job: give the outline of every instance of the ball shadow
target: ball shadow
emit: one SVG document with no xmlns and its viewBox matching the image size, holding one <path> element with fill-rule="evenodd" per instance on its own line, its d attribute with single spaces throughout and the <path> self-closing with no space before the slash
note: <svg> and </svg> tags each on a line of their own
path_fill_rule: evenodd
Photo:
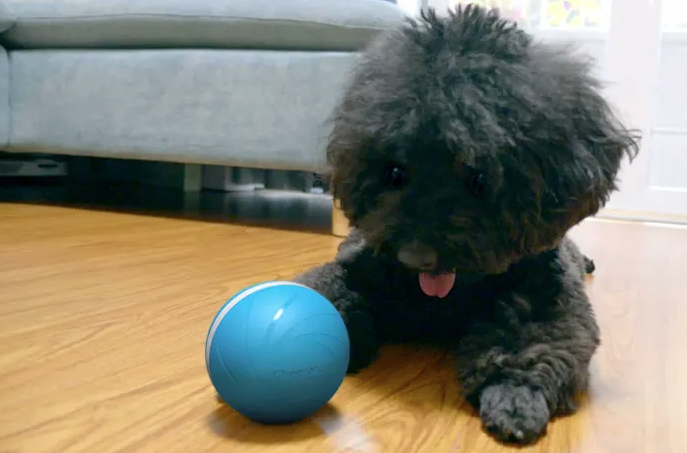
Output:
<svg viewBox="0 0 687 453">
<path fill-rule="evenodd" d="M 292 424 L 282 425 L 265 425 L 252 421 L 236 412 L 216 395 L 218 406 L 207 418 L 207 423 L 212 432 L 230 442 L 268 446 L 279 444 L 295 444 L 343 430 L 351 423 L 356 424 L 358 417 L 346 411 L 349 396 L 354 399 L 365 394 L 372 394 L 371 401 L 390 400 L 398 402 L 409 411 L 420 410 L 441 411 L 448 417 L 454 416 L 464 420 L 471 419 L 470 426 L 482 430 L 477 411 L 462 397 L 456 376 L 453 358 L 447 351 L 430 346 L 401 344 L 385 346 L 374 364 L 358 373 L 347 375 L 337 400 L 337 396 L 319 411 L 306 419 Z M 338 410 L 338 406 L 345 408 L 343 413 Z"/>
<path fill-rule="evenodd" d="M 324 435 L 321 420 L 338 420 L 341 416 L 339 412 L 330 402 L 312 416 L 294 423 L 279 425 L 267 425 L 254 422 L 238 413 L 217 397 L 219 406 L 213 412 L 209 414 L 206 421 L 209 427 L 216 435 L 235 442 L 268 445 L 299 442 Z"/>
</svg>

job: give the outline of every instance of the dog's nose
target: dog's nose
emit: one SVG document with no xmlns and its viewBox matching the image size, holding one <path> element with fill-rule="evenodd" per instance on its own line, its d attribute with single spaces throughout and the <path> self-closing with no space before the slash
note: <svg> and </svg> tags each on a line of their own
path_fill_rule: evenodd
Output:
<svg viewBox="0 0 687 453">
<path fill-rule="evenodd" d="M 398 252 L 397 257 L 399 261 L 409 268 L 424 271 L 433 271 L 436 267 L 438 258 L 436 251 L 426 245 L 416 242 L 412 242 L 412 243 L 401 246 Z"/>
</svg>

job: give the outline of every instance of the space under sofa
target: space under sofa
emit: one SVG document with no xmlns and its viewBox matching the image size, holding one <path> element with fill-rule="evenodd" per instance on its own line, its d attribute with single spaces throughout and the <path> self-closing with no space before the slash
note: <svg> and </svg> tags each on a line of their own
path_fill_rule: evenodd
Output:
<svg viewBox="0 0 687 453">
<path fill-rule="evenodd" d="M 188 170 L 206 165 L 319 172 L 324 167 L 328 119 L 360 51 L 381 31 L 401 24 L 406 14 L 393 1 L 381 0 L 0 0 L 0 150 L 178 163 Z"/>
</svg>

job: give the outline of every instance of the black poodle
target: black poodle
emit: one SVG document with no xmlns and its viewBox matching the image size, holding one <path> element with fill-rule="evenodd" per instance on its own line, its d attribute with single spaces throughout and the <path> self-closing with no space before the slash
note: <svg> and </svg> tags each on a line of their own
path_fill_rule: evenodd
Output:
<svg viewBox="0 0 687 453">
<path fill-rule="evenodd" d="M 382 341 L 431 341 L 450 346 L 455 353 L 459 383 L 467 400 L 477 408 L 486 429 L 503 442 L 531 443 L 540 436 L 553 416 L 574 412 L 578 394 L 588 386 L 588 365 L 599 343 L 599 330 L 583 284 L 593 266 L 566 235 L 569 229 L 601 208 L 615 189 L 622 158 L 638 153 L 639 135 L 620 124 L 600 93 L 600 83 L 590 74 L 592 63 L 569 50 L 541 43 L 493 10 L 470 5 L 440 17 L 432 10 L 377 39 L 362 56 L 335 114 L 328 149 L 334 194 L 353 229 L 334 261 L 307 271 L 294 279 L 318 291 L 336 305 L 346 322 L 351 342 L 351 373 L 372 363 Z"/>
</svg>

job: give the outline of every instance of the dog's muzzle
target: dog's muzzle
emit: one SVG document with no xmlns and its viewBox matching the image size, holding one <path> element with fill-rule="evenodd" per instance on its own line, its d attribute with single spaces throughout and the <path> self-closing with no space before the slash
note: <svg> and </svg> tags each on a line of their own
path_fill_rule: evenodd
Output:
<svg viewBox="0 0 687 453">
<path fill-rule="evenodd" d="M 401 246 L 398 251 L 397 257 L 400 262 L 410 269 L 423 272 L 431 272 L 436 268 L 438 261 L 438 256 L 435 250 L 427 246 L 416 241 Z"/>
<path fill-rule="evenodd" d="M 449 294 L 455 283 L 455 273 L 448 272 L 437 274 L 433 272 L 436 271 L 438 262 L 438 253 L 433 249 L 414 240 L 412 243 L 401 246 L 397 254 L 398 260 L 409 269 L 419 272 L 419 285 L 424 294 L 431 297 L 435 297 L 444 298 Z"/>
</svg>

